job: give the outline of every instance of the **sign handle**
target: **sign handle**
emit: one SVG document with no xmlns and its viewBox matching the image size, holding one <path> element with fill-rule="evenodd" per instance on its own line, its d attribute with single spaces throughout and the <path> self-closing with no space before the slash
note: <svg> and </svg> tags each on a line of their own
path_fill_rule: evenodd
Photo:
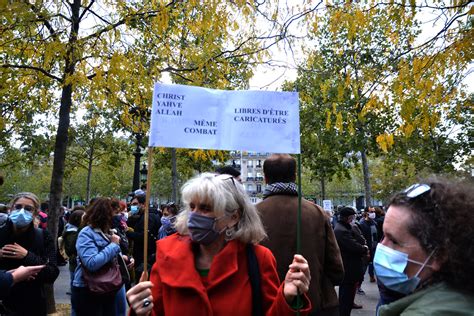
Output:
<svg viewBox="0 0 474 316">
<path fill-rule="evenodd" d="M 302 169 L 301 162 L 301 154 L 297 155 L 298 168 L 298 172 L 297 176 L 298 182 L 298 206 L 296 232 L 297 236 L 296 237 L 296 250 L 297 254 L 301 254 L 301 215 L 302 199 L 301 178 Z M 297 296 L 297 306 L 301 306 L 301 296 L 299 293 Z M 298 308 L 297 313 L 297 315 L 300 315 L 300 312 Z"/>
<path fill-rule="evenodd" d="M 144 280 L 148 280 L 148 238 L 149 216 L 150 193 L 151 189 L 151 178 L 153 167 L 153 147 L 148 147 L 148 172 L 147 176 L 146 195 L 145 209 L 144 218 L 144 260 L 143 264 Z M 139 280 L 142 281 L 142 279 Z"/>
</svg>

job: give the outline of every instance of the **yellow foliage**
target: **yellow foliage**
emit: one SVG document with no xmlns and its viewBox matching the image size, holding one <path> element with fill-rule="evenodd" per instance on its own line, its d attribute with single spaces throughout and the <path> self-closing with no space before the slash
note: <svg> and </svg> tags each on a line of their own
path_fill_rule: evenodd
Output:
<svg viewBox="0 0 474 316">
<path fill-rule="evenodd" d="M 409 138 L 412 134 L 414 130 L 414 126 L 412 124 L 408 123 L 406 124 L 405 124 L 403 128 L 403 132 L 406 138 Z"/>
<path fill-rule="evenodd" d="M 344 131 L 343 130 L 343 119 L 342 114 L 340 111 L 338 114 L 337 112 L 336 119 L 336 127 L 339 131 L 340 132 Z"/>
<path fill-rule="evenodd" d="M 388 150 L 392 147 L 394 143 L 393 134 L 389 134 L 385 133 L 380 135 L 379 134 L 376 138 L 376 141 L 379 146 L 382 150 L 383 152 L 388 153 Z"/>
<path fill-rule="evenodd" d="M 326 122 L 325 127 L 328 131 L 331 127 L 331 113 L 332 112 L 328 111 L 326 113 Z"/>
</svg>

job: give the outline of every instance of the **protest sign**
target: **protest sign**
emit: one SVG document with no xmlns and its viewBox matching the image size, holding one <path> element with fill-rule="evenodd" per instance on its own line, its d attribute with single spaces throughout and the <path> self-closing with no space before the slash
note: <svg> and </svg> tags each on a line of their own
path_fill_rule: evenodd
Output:
<svg viewBox="0 0 474 316">
<path fill-rule="evenodd" d="M 323 200 L 323 209 L 327 211 L 332 211 L 333 207 L 332 202 L 332 200 Z"/>
<path fill-rule="evenodd" d="M 260 152 L 287 153 L 300 153 L 299 105 L 297 92 L 241 91 L 218 90 L 184 85 L 172 85 L 156 83 L 154 89 L 149 143 L 149 147 L 164 147 L 251 151 Z"/>
</svg>

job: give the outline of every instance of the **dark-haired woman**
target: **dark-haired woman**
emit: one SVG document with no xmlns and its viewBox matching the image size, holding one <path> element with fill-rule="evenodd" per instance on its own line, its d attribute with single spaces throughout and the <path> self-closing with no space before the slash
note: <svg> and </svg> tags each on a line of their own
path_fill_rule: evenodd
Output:
<svg viewBox="0 0 474 316">
<path fill-rule="evenodd" d="M 474 311 L 474 230 L 474 192 L 472 184 L 435 179 L 419 184 L 415 184 L 392 198 L 383 224 L 384 239 L 378 244 L 374 259 L 374 266 L 381 293 L 382 301 L 393 301 L 379 308 L 379 316 L 397 315 L 473 315 Z"/>
<path fill-rule="evenodd" d="M 35 194 L 27 192 L 23 192 L 16 195 L 11 203 L 11 211 L 7 222 L 0 230 L 0 269 L 9 271 L 24 266 L 44 265 L 34 280 L 17 283 L 11 287 L 8 295 L 3 299 L 2 303 L 4 310 L 0 312 L 3 315 L 47 315 L 47 310 L 44 291 L 45 283 L 53 284 L 59 273 L 56 263 L 56 250 L 51 236 L 48 231 L 39 229 L 34 227 L 34 220 L 38 213 L 39 209 L 39 201 Z"/>
<path fill-rule="evenodd" d="M 164 208 L 162 213 L 161 222 L 161 226 L 158 233 L 158 239 L 162 239 L 176 232 L 176 230 L 174 226 L 178 212 L 178 209 L 174 202 L 169 202 Z"/>
<path fill-rule="evenodd" d="M 64 246 L 65 252 L 69 259 L 70 283 L 70 288 L 72 291 L 72 286 L 74 278 L 74 273 L 77 266 L 77 256 L 76 243 L 82 221 L 82 218 L 85 212 L 83 209 L 76 209 L 70 214 L 68 223 L 66 225 L 64 231 L 62 235 Z M 72 310 L 72 316 L 75 316 L 74 310 Z M 68 294 L 73 294 L 69 292 Z"/>
<path fill-rule="evenodd" d="M 84 268 L 91 272 L 97 271 L 109 262 L 113 262 L 120 253 L 119 236 L 110 232 L 112 222 L 112 218 L 116 210 L 112 207 L 110 199 L 106 198 L 98 198 L 90 207 L 85 214 L 83 218 L 83 223 L 85 226 L 80 232 L 76 244 L 78 259 L 78 265 L 75 270 L 72 291 L 72 307 L 77 316 L 101 315 L 116 315 L 115 300 L 117 292 L 100 295 L 90 291 L 83 277 L 83 270 Z"/>
</svg>

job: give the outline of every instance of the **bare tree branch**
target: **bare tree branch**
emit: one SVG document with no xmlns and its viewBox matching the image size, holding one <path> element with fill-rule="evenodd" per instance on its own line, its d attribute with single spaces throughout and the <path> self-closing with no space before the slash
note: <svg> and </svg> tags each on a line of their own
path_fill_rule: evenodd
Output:
<svg viewBox="0 0 474 316">
<path fill-rule="evenodd" d="M 6 68 L 23 69 L 28 69 L 32 70 L 37 71 L 45 75 L 50 78 L 51 78 L 60 82 L 62 82 L 62 79 L 52 74 L 41 68 L 33 66 L 22 65 L 10 64 L 5 64 L 1 65 L 2 68 Z"/>
</svg>

